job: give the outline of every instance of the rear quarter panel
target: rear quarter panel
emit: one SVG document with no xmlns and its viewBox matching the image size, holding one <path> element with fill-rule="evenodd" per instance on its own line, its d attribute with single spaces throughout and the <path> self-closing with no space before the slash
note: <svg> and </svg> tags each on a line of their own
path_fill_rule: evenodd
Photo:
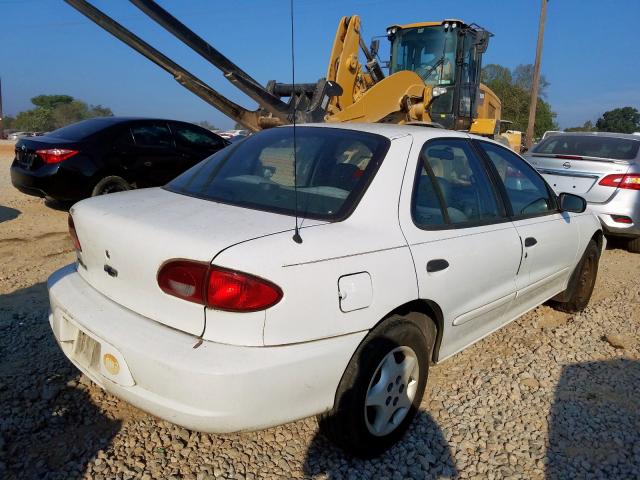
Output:
<svg viewBox="0 0 640 480">
<path fill-rule="evenodd" d="M 303 220 L 300 232 L 303 242 L 299 244 L 293 241 L 291 231 L 263 237 L 231 247 L 213 259 L 214 264 L 260 276 L 274 282 L 282 288 L 284 295 L 280 302 L 266 311 L 263 339 L 266 346 L 302 342 L 370 329 L 396 307 L 417 298 L 417 285 L 412 257 L 398 223 L 398 202 L 412 137 L 408 136 L 392 141 L 391 148 L 377 174 L 352 215 L 345 221 L 305 228 Z M 344 313 L 340 308 L 338 281 L 341 276 L 367 271 L 371 277 L 372 299 L 368 307 Z M 225 326 L 214 319 L 225 316 L 227 322 L 242 322 L 244 314 L 230 314 L 207 310 L 207 326 L 204 338 L 215 340 Z M 216 330 L 208 327 L 217 323 Z"/>
</svg>

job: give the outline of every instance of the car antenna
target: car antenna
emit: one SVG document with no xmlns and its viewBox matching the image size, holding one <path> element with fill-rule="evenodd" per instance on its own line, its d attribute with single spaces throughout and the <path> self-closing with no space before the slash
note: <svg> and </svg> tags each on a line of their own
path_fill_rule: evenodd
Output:
<svg viewBox="0 0 640 480">
<path fill-rule="evenodd" d="M 291 54 L 292 76 L 292 99 L 294 107 L 293 110 L 293 148 L 294 186 L 295 218 L 295 227 L 294 234 L 292 238 L 298 244 L 302 243 L 298 222 L 298 201 L 297 178 L 297 163 L 296 140 L 296 108 L 295 69 L 294 33 L 294 11 L 293 0 L 290 0 L 291 33 Z"/>
</svg>

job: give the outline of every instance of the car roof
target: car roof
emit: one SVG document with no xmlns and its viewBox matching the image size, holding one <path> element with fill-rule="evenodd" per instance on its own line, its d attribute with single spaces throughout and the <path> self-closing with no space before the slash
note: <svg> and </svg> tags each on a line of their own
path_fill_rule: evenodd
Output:
<svg viewBox="0 0 640 480">
<path fill-rule="evenodd" d="M 471 135 L 465 132 L 461 132 L 428 126 L 379 123 L 329 123 L 308 123 L 296 125 L 303 128 L 313 127 L 332 128 L 336 129 L 353 130 L 377 134 L 388 138 L 392 140 L 409 135 L 419 140 L 427 140 L 432 138 L 445 137 L 476 138 L 483 138 Z M 286 126 L 291 127 L 291 125 Z"/>
<path fill-rule="evenodd" d="M 148 117 L 126 116 L 111 116 L 107 117 L 94 117 L 88 120 L 94 120 L 102 122 L 106 124 L 115 125 L 120 123 L 124 123 L 134 121 L 149 121 L 168 122 L 187 123 L 185 124 L 196 125 L 192 123 L 180 120 L 162 118 Z"/>
</svg>

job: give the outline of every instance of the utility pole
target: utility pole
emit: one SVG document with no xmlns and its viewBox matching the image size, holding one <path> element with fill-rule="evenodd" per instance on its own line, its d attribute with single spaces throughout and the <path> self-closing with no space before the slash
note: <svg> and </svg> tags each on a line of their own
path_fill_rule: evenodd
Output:
<svg viewBox="0 0 640 480">
<path fill-rule="evenodd" d="M 2 90 L 1 77 L 0 79 L 0 139 L 4 139 L 4 124 L 3 117 L 2 98 Z"/>
<path fill-rule="evenodd" d="M 548 0 L 541 0 L 541 10 L 539 24 L 533 80 L 532 83 L 528 125 L 526 135 L 526 145 L 527 149 L 530 149 L 533 143 L 534 130 L 536 113 L 539 87 L 541 61 L 544 33 Z"/>
</svg>

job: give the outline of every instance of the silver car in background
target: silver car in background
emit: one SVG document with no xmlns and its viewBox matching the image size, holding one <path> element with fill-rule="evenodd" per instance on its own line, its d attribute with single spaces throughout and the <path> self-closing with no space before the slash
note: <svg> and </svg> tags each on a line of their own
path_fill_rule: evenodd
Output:
<svg viewBox="0 0 640 480">
<path fill-rule="evenodd" d="M 591 210 L 598 215 L 606 233 L 611 236 L 616 236 L 628 239 L 628 250 L 640 254 L 640 135 L 600 132 L 574 132 L 555 134 L 544 139 L 526 155 L 527 160 L 538 170 L 557 193 L 566 192 L 579 195 L 586 199 Z"/>
</svg>

